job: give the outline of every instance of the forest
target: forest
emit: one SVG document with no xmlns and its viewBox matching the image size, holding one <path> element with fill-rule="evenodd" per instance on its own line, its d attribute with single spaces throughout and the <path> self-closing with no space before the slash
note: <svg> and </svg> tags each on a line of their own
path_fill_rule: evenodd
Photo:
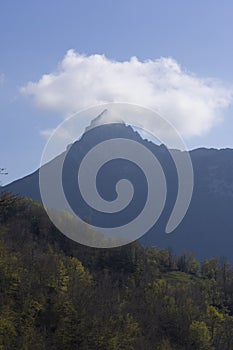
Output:
<svg viewBox="0 0 233 350">
<path fill-rule="evenodd" d="M 168 350 L 172 349 L 181 350 L 228 350 L 233 349 L 233 266 L 223 258 L 214 258 L 200 262 L 188 251 L 177 256 L 170 250 L 159 249 L 155 247 L 144 247 L 136 243 L 113 249 L 100 249 L 87 247 L 70 240 L 57 230 L 50 221 L 42 205 L 34 201 L 5 192 L 0 195 L 0 350 L 48 350 Z"/>
</svg>

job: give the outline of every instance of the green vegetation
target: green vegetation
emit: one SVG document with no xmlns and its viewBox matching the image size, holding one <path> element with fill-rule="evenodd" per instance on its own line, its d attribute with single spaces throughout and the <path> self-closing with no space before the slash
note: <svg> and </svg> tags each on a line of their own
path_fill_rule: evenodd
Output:
<svg viewBox="0 0 233 350">
<path fill-rule="evenodd" d="M 0 197 L 0 350 L 12 350 L 16 349 L 29 350 L 64 350 L 68 349 L 91 350 L 157 350 L 182 349 L 207 350 L 213 349 L 226 350 L 233 349 L 233 269 L 229 262 L 212 259 L 201 264 L 190 254 L 186 252 L 177 258 L 170 250 L 159 250 L 154 247 L 147 249 L 136 244 L 129 245 L 115 249 L 96 249 L 82 246 L 70 240 L 60 233 L 50 222 L 41 205 L 28 199 L 17 197 L 5 192 Z"/>
</svg>

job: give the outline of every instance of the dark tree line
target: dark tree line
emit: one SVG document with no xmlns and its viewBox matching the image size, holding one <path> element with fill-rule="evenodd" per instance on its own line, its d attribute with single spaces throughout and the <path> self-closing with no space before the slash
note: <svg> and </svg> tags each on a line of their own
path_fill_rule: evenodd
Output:
<svg viewBox="0 0 233 350">
<path fill-rule="evenodd" d="M 187 251 L 177 258 L 170 250 L 159 250 L 154 247 L 148 249 L 134 243 L 120 248 L 106 250 L 84 247 L 70 240 L 60 233 L 50 222 L 41 205 L 28 199 L 15 196 L 4 192 L 0 197 L 0 350 L 47 350 L 73 349 L 86 350 L 146 350 L 191 349 L 198 350 L 217 349 L 222 350 L 233 349 L 233 268 L 227 261 L 215 259 L 207 260 L 201 264 Z"/>
</svg>

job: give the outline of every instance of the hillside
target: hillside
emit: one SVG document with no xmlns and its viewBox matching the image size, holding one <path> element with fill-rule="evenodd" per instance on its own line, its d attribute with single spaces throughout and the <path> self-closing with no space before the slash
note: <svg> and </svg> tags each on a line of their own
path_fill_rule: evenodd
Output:
<svg viewBox="0 0 233 350">
<path fill-rule="evenodd" d="M 52 225 L 40 204 L 30 200 L 3 193 L 0 198 L 0 288 L 1 292 L 0 307 L 0 349 L 52 349 L 56 350 L 73 349 L 119 350 L 188 349 L 202 350 L 213 349 L 225 350 L 233 349 L 232 335 L 233 329 L 233 268 L 228 262 L 215 259 L 206 261 L 201 266 L 194 257 L 187 253 L 177 257 L 171 251 L 158 249 L 154 247 L 146 249 L 136 244 L 108 250 L 88 248 L 73 242 L 57 231 Z"/>
</svg>

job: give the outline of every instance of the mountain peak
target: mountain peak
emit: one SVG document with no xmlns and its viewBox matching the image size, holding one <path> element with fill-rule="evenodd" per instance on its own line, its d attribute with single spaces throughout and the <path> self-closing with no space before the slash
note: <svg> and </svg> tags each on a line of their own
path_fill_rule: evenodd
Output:
<svg viewBox="0 0 233 350">
<path fill-rule="evenodd" d="M 86 127 L 85 132 L 86 132 L 95 127 L 105 124 L 115 123 L 120 124 L 124 124 L 125 126 L 125 123 L 122 118 L 117 115 L 112 116 L 112 113 L 110 118 L 109 113 L 109 112 L 107 108 L 106 108 L 95 118 L 91 121 L 90 125 Z"/>
</svg>

